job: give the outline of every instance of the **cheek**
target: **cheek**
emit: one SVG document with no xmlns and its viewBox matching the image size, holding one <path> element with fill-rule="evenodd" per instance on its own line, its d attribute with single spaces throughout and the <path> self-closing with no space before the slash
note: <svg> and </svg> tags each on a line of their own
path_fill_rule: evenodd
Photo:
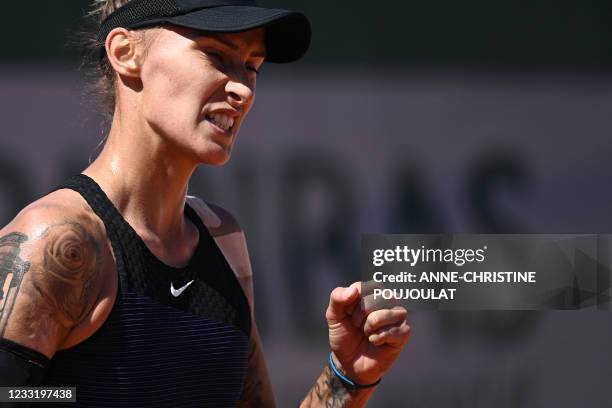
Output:
<svg viewBox="0 0 612 408">
<path fill-rule="evenodd" d="M 211 70 L 205 70 L 202 61 L 194 58 L 189 59 L 184 56 L 171 53 L 158 53 L 147 60 L 142 72 L 143 94 L 143 112 L 146 120 L 165 134 L 184 133 L 198 124 L 201 119 L 201 114 L 204 104 L 216 90 L 214 74 Z"/>
</svg>

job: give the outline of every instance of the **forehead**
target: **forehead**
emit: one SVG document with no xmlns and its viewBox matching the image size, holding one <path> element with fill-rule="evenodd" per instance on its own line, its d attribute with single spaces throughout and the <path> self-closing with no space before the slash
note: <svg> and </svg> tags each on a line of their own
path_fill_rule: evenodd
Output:
<svg viewBox="0 0 612 408">
<path fill-rule="evenodd" d="M 198 43 L 213 42 L 220 43 L 236 51 L 247 52 L 254 54 L 259 54 L 265 57 L 265 32 L 264 28 L 259 28 L 242 32 L 232 33 L 205 32 L 193 29 L 175 26 L 168 26 L 163 27 L 170 32 Z"/>
</svg>

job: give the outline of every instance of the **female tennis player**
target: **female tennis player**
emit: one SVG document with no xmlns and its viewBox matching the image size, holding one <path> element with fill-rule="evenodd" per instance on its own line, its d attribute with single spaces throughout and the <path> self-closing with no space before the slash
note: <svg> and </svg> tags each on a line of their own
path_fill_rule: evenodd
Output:
<svg viewBox="0 0 612 408">
<path fill-rule="evenodd" d="M 96 13 L 100 21 L 96 57 L 110 96 L 112 124 L 101 154 L 87 169 L 21 211 L 0 233 L 0 386 L 75 386 L 78 406 L 127 406 L 273 407 L 274 399 L 255 321 L 251 270 L 243 232 L 235 220 L 226 210 L 186 194 L 190 178 L 200 164 L 219 166 L 228 161 L 241 126 L 253 104 L 258 71 L 264 62 L 283 63 L 297 60 L 308 50 L 311 28 L 304 14 L 260 7 L 250 0 L 96 0 Z M 326 314 L 330 345 L 329 363 L 301 404 L 305 407 L 363 407 L 408 340 L 410 331 L 406 321 L 406 310 L 400 307 L 369 311 L 361 308 L 361 285 L 357 283 L 332 290 Z"/>
</svg>

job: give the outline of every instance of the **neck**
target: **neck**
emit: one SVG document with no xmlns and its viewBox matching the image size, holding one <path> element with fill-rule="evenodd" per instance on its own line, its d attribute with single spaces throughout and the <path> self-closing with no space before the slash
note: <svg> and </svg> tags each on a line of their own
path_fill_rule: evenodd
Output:
<svg viewBox="0 0 612 408">
<path fill-rule="evenodd" d="M 99 157 L 83 172 L 99 183 L 115 206 L 138 233 L 147 241 L 159 242 L 160 244 L 180 241 L 185 231 L 184 208 L 189 179 L 195 170 L 197 163 L 191 163 L 164 142 L 150 127 L 131 121 L 129 127 L 121 120 L 122 114 L 115 113 L 108 139 Z"/>
</svg>

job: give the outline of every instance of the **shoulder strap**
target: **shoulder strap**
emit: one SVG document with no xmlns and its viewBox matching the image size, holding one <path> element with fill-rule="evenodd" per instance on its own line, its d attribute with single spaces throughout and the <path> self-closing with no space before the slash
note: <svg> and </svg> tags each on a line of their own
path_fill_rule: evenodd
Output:
<svg viewBox="0 0 612 408">
<path fill-rule="evenodd" d="M 83 197 L 92 209 L 104 223 L 109 233 L 114 230 L 117 224 L 117 219 L 124 219 L 101 188 L 93 179 L 83 174 L 79 174 L 72 177 L 54 189 L 56 190 L 63 189 L 69 189 L 77 192 Z"/>
<path fill-rule="evenodd" d="M 104 223 L 108 237 L 111 242 L 115 258 L 121 286 L 127 289 L 126 268 L 127 266 L 137 267 L 135 264 L 143 262 L 142 257 L 137 254 L 142 254 L 141 241 L 135 232 L 116 208 L 98 184 L 91 178 L 83 174 L 79 174 L 72 177 L 65 182 L 58 186 L 55 190 L 64 189 L 70 189 L 80 194 L 90 206 L 94 212 Z"/>
<path fill-rule="evenodd" d="M 230 296 L 230 297 L 242 313 L 238 317 L 238 325 L 244 328 L 247 335 L 251 333 L 251 314 L 252 316 L 251 305 L 247 296 L 246 290 L 243 286 L 240 279 L 228 261 L 226 256 L 214 238 L 211 234 L 196 208 L 192 207 L 193 201 L 187 200 L 185 207 L 185 213 L 196 225 L 200 233 L 200 243 L 198 248 L 202 251 L 197 254 L 194 258 L 194 264 L 189 265 L 198 269 L 203 270 L 212 263 L 217 264 L 216 273 L 209 275 L 207 281 L 220 292 Z"/>
</svg>

